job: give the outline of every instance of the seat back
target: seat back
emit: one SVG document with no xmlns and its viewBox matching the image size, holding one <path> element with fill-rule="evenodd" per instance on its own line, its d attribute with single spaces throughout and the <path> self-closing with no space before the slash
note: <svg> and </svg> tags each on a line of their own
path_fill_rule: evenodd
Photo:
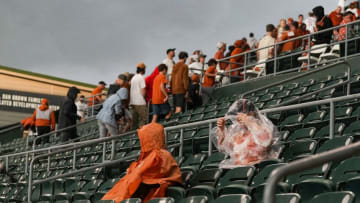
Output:
<svg viewBox="0 0 360 203">
<path fill-rule="evenodd" d="M 340 203 L 338 202 L 345 203 L 353 203 L 355 198 L 355 195 L 351 192 L 347 191 L 344 191 L 340 192 L 332 192 L 324 193 L 317 195 L 310 200 L 309 203 Z"/>
<path fill-rule="evenodd" d="M 226 172 L 224 176 L 220 179 L 217 185 L 217 187 L 221 187 L 226 186 L 232 184 L 241 184 L 248 185 L 250 182 L 255 173 L 256 170 L 255 167 L 251 166 L 245 166 L 243 167 L 239 167 L 229 170 L 231 171 Z"/>
</svg>

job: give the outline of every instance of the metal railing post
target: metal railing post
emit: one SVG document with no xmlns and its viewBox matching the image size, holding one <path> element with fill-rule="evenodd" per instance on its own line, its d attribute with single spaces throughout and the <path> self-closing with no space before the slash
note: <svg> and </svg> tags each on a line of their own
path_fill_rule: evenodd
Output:
<svg viewBox="0 0 360 203">
<path fill-rule="evenodd" d="M 335 114 L 334 116 L 335 112 L 334 114 L 335 109 L 334 105 L 334 101 L 330 101 L 330 121 L 329 119 L 330 124 L 329 125 L 330 129 L 330 133 L 329 135 L 330 139 L 333 139 L 334 137 L 334 120 Z"/>
<path fill-rule="evenodd" d="M 47 163 L 48 163 L 47 166 L 47 170 L 49 173 L 50 169 L 50 156 L 48 156 Z M 49 148 L 48 153 L 51 153 L 51 149 L 50 150 Z"/>
<path fill-rule="evenodd" d="M 209 136 L 208 140 L 209 144 L 208 142 L 208 156 L 211 156 L 212 152 L 212 140 L 210 134 L 212 127 L 212 122 L 209 122 L 209 134 L 208 138 Z"/>
<path fill-rule="evenodd" d="M 115 144 L 115 140 L 110 141 L 112 142 L 111 145 L 111 160 L 114 160 L 115 158 L 115 149 L 116 145 Z M 106 155 L 105 158 L 106 160 Z"/>
<path fill-rule="evenodd" d="M 73 166 L 72 166 L 75 171 L 76 168 L 76 153 L 77 155 L 76 150 L 75 148 L 73 151 Z"/>
<path fill-rule="evenodd" d="M 164 129 L 165 141 L 165 143 L 166 147 L 168 143 L 167 138 L 167 131 L 168 130 Z"/>
<path fill-rule="evenodd" d="M 348 24 L 345 24 L 345 30 L 346 28 L 345 37 L 345 49 L 344 58 L 346 61 L 348 54 Z"/>
<path fill-rule="evenodd" d="M 183 140 L 184 129 L 182 128 L 181 127 L 180 134 L 180 144 L 181 144 L 179 148 L 179 156 L 182 157 L 183 155 L 183 142 L 184 138 Z"/>
<path fill-rule="evenodd" d="M 94 114 L 94 110 L 95 98 L 94 100 L 95 96 L 92 96 L 92 105 L 91 110 L 92 108 L 92 114 L 91 114 L 93 118 Z"/>
<path fill-rule="evenodd" d="M 311 52 L 311 35 L 309 35 L 308 38 L 308 50 L 307 55 L 308 53 L 308 57 L 307 61 L 308 59 L 307 69 L 311 70 L 310 69 L 311 65 L 310 67 L 311 60 L 310 62 Z"/>
<path fill-rule="evenodd" d="M 277 62 L 277 43 L 275 43 L 274 48 L 274 71 L 273 72 L 276 77 Z"/>
<path fill-rule="evenodd" d="M 245 56 L 244 65 L 243 73 L 244 77 L 243 79 L 245 82 L 246 78 L 247 66 L 248 62 L 247 64 L 248 56 L 248 55 L 246 52 Z"/>
<path fill-rule="evenodd" d="M 28 170 L 28 163 L 29 157 L 29 153 L 26 153 L 25 159 L 26 157 L 25 164 L 25 174 L 29 173 L 27 172 Z"/>
<path fill-rule="evenodd" d="M 28 194 L 27 192 L 28 198 L 28 202 L 31 202 L 32 186 L 32 180 L 33 182 L 32 178 L 33 172 L 32 168 L 33 170 L 34 159 L 33 159 L 30 164 L 29 172 L 28 181 Z"/>
<path fill-rule="evenodd" d="M 102 157 L 102 162 L 103 164 L 106 160 L 106 141 L 104 141 L 103 144 Z"/>
<path fill-rule="evenodd" d="M 229 63 L 229 84 L 233 83 L 231 82 L 232 72 L 232 65 L 233 64 Z"/>
<path fill-rule="evenodd" d="M 5 161 L 5 167 L 8 172 L 9 166 L 9 158 L 10 157 L 6 156 Z"/>
</svg>

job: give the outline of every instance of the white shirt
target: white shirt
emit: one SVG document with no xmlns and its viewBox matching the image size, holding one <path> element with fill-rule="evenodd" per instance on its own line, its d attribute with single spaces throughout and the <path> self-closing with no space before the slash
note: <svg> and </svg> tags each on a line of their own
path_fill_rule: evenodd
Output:
<svg viewBox="0 0 360 203">
<path fill-rule="evenodd" d="M 251 49 L 255 49 L 256 45 L 257 45 L 257 41 L 254 37 L 250 37 L 249 40 L 248 44 L 250 48 Z"/>
<path fill-rule="evenodd" d="M 272 37 L 267 35 L 265 37 L 260 40 L 258 49 L 270 46 L 275 44 L 276 40 Z M 270 47 L 268 48 L 259 50 L 259 61 L 264 61 L 268 59 L 273 57 L 273 56 L 269 54 L 269 50 L 274 49 L 274 47 Z"/>
<path fill-rule="evenodd" d="M 83 118 L 83 116 L 84 118 L 88 107 L 88 105 L 84 102 L 77 101 L 75 104 L 76 104 L 77 108 L 77 115 Z"/>
<path fill-rule="evenodd" d="M 162 63 L 166 65 L 168 69 L 167 72 L 168 80 L 171 79 L 172 70 L 175 63 L 174 62 L 174 61 L 168 58 L 167 58 L 165 59 L 164 59 Z"/>
<path fill-rule="evenodd" d="M 314 17 L 308 17 L 304 22 L 306 25 L 306 29 L 310 31 L 310 33 L 313 33 L 315 31 L 316 23 L 316 18 Z"/>
<path fill-rule="evenodd" d="M 146 105 L 146 101 L 143 95 L 142 94 L 142 89 L 146 87 L 145 79 L 142 74 L 137 74 L 131 79 L 130 94 L 130 105 Z"/>
<path fill-rule="evenodd" d="M 188 66 L 189 70 L 189 75 L 193 74 L 191 73 L 196 73 L 200 75 L 201 77 L 202 71 L 202 70 L 206 71 L 204 64 L 202 64 L 198 62 L 194 62 L 192 63 Z"/>
</svg>

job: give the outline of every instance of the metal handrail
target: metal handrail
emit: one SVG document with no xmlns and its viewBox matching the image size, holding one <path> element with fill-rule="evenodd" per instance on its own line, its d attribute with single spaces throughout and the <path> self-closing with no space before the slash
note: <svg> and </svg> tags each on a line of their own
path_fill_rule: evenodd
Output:
<svg viewBox="0 0 360 203">
<path fill-rule="evenodd" d="M 44 134 L 43 135 L 34 137 L 33 141 L 33 145 L 32 147 L 34 151 L 36 148 L 36 141 L 39 139 L 50 136 L 57 134 L 57 133 L 65 131 L 71 129 L 75 128 L 79 126 L 87 124 L 92 121 L 96 120 L 95 118 L 91 118 L 86 121 L 87 122 L 80 123 L 60 129 Z M 27 146 L 29 143 L 28 141 Z"/>
<path fill-rule="evenodd" d="M 275 169 L 271 174 L 267 180 L 265 185 L 265 189 L 263 194 L 265 198 L 263 198 L 265 203 L 275 203 L 275 199 L 276 187 L 278 183 L 285 177 L 292 174 L 302 171 L 318 167 L 326 163 L 334 161 L 340 161 L 351 157 L 359 152 L 360 152 L 360 143 L 358 142 L 353 144 L 318 154 L 305 158 L 291 162 L 285 165 Z"/>
<path fill-rule="evenodd" d="M 50 178 L 34 182 L 35 183 L 32 182 L 33 168 L 35 161 L 39 160 L 39 159 L 47 157 L 48 159 L 53 155 L 69 151 L 73 151 L 73 167 L 75 167 L 76 161 L 76 149 L 82 148 L 88 146 L 101 143 L 102 141 L 105 145 L 107 141 L 111 141 L 112 142 L 111 153 L 111 157 L 113 160 L 115 153 L 115 139 L 119 139 L 123 137 L 124 136 L 114 136 L 110 137 L 100 138 L 96 140 L 93 140 L 85 144 L 81 143 L 80 145 L 71 147 L 72 148 L 67 148 L 60 150 L 37 156 L 32 159 L 30 163 L 29 173 L 28 186 L 28 202 L 31 202 L 31 197 L 32 185 L 35 184 L 40 184 L 40 183 L 55 179 L 74 175 L 80 173 L 79 171 L 83 172 L 89 170 L 90 170 L 101 167 L 120 162 L 131 158 L 135 158 L 138 157 L 137 155 L 125 157 L 125 158 L 112 162 L 106 162 L 103 158 L 103 163 L 91 167 L 85 168 L 80 170 L 57 176 L 51 177 Z M 178 147 L 179 145 L 180 149 L 179 152 L 179 156 L 183 156 L 183 150 L 182 152 L 183 144 L 183 138 L 181 135 L 180 142 L 181 143 L 174 144 L 167 147 L 169 148 Z M 106 150 L 104 145 L 103 149 L 103 153 Z M 165 135 L 165 139 L 166 141 L 166 137 Z M 48 162 L 49 164 L 49 159 Z"/>
</svg>

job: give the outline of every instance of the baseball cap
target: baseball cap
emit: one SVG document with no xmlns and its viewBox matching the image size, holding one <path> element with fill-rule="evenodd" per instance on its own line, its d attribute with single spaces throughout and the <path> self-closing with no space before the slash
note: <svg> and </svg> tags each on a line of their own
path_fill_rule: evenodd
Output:
<svg viewBox="0 0 360 203">
<path fill-rule="evenodd" d="M 139 62 L 136 67 L 138 68 L 142 68 L 142 69 L 146 67 L 146 66 L 143 62 Z"/>
<path fill-rule="evenodd" d="M 206 58 L 208 56 L 204 54 L 200 54 L 199 57 L 199 58 L 203 57 Z"/>
<path fill-rule="evenodd" d="M 107 85 L 104 81 L 100 81 L 99 84 L 99 85 L 103 85 L 106 86 Z"/>
<path fill-rule="evenodd" d="M 177 49 L 175 48 L 169 48 L 168 50 L 167 48 L 166 54 L 167 54 L 172 51 L 175 51 Z"/>
<path fill-rule="evenodd" d="M 126 75 L 122 74 L 121 73 L 118 77 L 118 79 L 120 79 L 126 82 L 128 81 L 128 77 Z"/>
<path fill-rule="evenodd" d="M 218 42 L 216 46 L 218 49 L 224 46 L 225 45 L 227 45 L 223 42 Z"/>
</svg>

